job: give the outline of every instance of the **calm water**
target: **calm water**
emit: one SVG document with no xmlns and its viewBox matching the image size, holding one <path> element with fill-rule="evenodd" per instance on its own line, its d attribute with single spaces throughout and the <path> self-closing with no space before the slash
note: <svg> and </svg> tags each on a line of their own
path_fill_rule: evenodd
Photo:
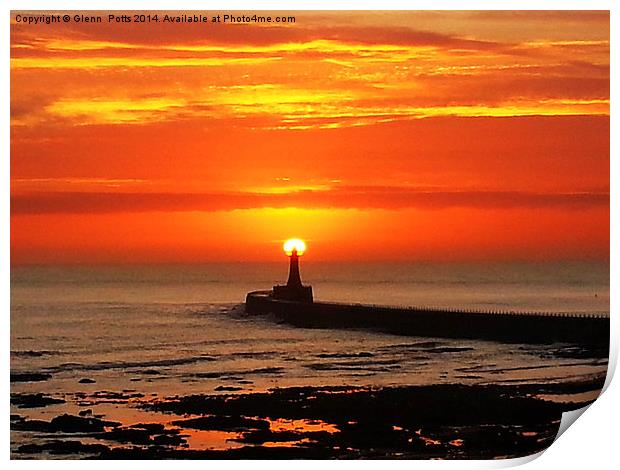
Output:
<svg viewBox="0 0 620 470">
<path fill-rule="evenodd" d="M 561 346 L 509 345 L 483 341 L 422 338 L 358 331 L 303 329 L 276 323 L 268 318 L 244 316 L 242 303 L 248 291 L 268 288 L 286 279 L 286 264 L 223 264 L 196 266 L 13 268 L 11 282 L 11 372 L 51 373 L 49 381 L 12 383 L 12 393 L 45 393 L 66 398 L 68 403 L 18 412 L 22 415 L 48 418 L 63 412 L 75 413 L 82 395 L 105 391 L 129 391 L 161 397 L 178 394 L 248 392 L 277 387 L 305 385 L 359 385 L 382 386 L 400 384 L 465 383 L 504 383 L 572 380 L 606 371 L 606 360 L 554 354 Z M 393 264 L 336 265 L 303 263 L 301 276 L 314 286 L 316 299 L 364 302 L 516 310 L 528 310 L 609 314 L 609 265 L 590 263 L 556 264 Z M 140 419 L 138 411 L 103 403 L 97 409 L 111 419 Z M 86 377 L 95 383 L 78 383 Z"/>
</svg>

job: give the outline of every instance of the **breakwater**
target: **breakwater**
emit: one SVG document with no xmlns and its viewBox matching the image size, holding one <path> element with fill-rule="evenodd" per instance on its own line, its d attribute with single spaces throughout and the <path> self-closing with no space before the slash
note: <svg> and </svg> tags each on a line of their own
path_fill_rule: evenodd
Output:
<svg viewBox="0 0 620 470">
<path fill-rule="evenodd" d="M 245 308 L 248 314 L 270 314 L 279 320 L 295 326 L 313 328 L 341 328 L 364 329 L 396 334 L 448 338 L 478 339 L 522 343 L 548 343 L 561 342 L 572 343 L 607 350 L 609 342 L 609 318 L 603 316 L 529 312 L 483 311 L 424 307 L 394 307 L 388 306 L 326 302 L 299 302 L 272 298 L 271 291 L 257 291 L 247 294 Z"/>
</svg>

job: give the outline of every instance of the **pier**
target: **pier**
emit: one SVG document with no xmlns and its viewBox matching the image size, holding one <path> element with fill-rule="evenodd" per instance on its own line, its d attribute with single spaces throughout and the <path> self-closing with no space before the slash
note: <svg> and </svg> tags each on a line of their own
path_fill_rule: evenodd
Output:
<svg viewBox="0 0 620 470">
<path fill-rule="evenodd" d="M 416 307 L 400 307 L 315 301 L 311 302 L 296 301 L 274 298 L 272 291 L 258 291 L 247 294 L 244 310 L 250 314 L 271 314 L 278 320 L 295 326 L 311 328 L 334 328 L 367 329 L 387 333 L 427 337 L 475 339 L 522 343 L 573 343 L 590 347 L 609 348 L 609 318 L 604 316 L 533 312 L 485 311 L 459 309 Z"/>
<path fill-rule="evenodd" d="M 571 343 L 607 354 L 610 336 L 609 318 L 605 316 L 539 312 L 494 311 L 424 306 L 392 306 L 314 301 L 312 287 L 302 283 L 299 267 L 299 258 L 306 250 L 306 244 L 298 238 L 285 241 L 284 251 L 289 258 L 289 274 L 287 284 L 273 286 L 273 290 L 251 292 L 246 295 L 245 313 L 257 315 L 272 315 L 278 320 L 295 326 L 311 328 L 332 328 L 365 329 L 386 333 L 425 337 L 463 339 L 475 339 L 519 343 Z"/>
</svg>

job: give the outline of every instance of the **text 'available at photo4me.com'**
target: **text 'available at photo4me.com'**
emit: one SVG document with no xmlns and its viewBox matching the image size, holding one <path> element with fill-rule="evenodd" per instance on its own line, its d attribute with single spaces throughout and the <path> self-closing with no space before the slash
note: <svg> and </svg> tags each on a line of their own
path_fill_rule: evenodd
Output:
<svg viewBox="0 0 620 470">
<path fill-rule="evenodd" d="M 15 22 L 30 25 L 69 23 L 87 23 L 98 24 L 105 23 L 116 24 L 139 23 L 149 23 L 156 24 L 160 23 L 177 24 L 201 23 L 206 24 L 261 24 L 280 23 L 291 24 L 296 22 L 296 17 L 292 15 L 271 15 L 235 12 L 223 13 L 218 12 L 210 13 L 203 12 L 194 14 L 171 14 L 163 12 L 152 12 L 142 13 L 124 13 L 120 14 L 110 13 L 105 14 L 65 13 L 43 14 L 15 14 Z"/>
</svg>

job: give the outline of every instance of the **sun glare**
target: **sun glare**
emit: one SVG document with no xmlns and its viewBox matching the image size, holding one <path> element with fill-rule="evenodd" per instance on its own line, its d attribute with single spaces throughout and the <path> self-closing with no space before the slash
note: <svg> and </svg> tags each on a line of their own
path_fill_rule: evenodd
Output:
<svg viewBox="0 0 620 470">
<path fill-rule="evenodd" d="M 293 239 L 289 239 L 283 243 L 283 248 L 285 252 L 290 257 L 295 249 L 298 255 L 303 255 L 306 249 L 306 245 L 304 241 L 300 239 L 295 238 Z"/>
</svg>

